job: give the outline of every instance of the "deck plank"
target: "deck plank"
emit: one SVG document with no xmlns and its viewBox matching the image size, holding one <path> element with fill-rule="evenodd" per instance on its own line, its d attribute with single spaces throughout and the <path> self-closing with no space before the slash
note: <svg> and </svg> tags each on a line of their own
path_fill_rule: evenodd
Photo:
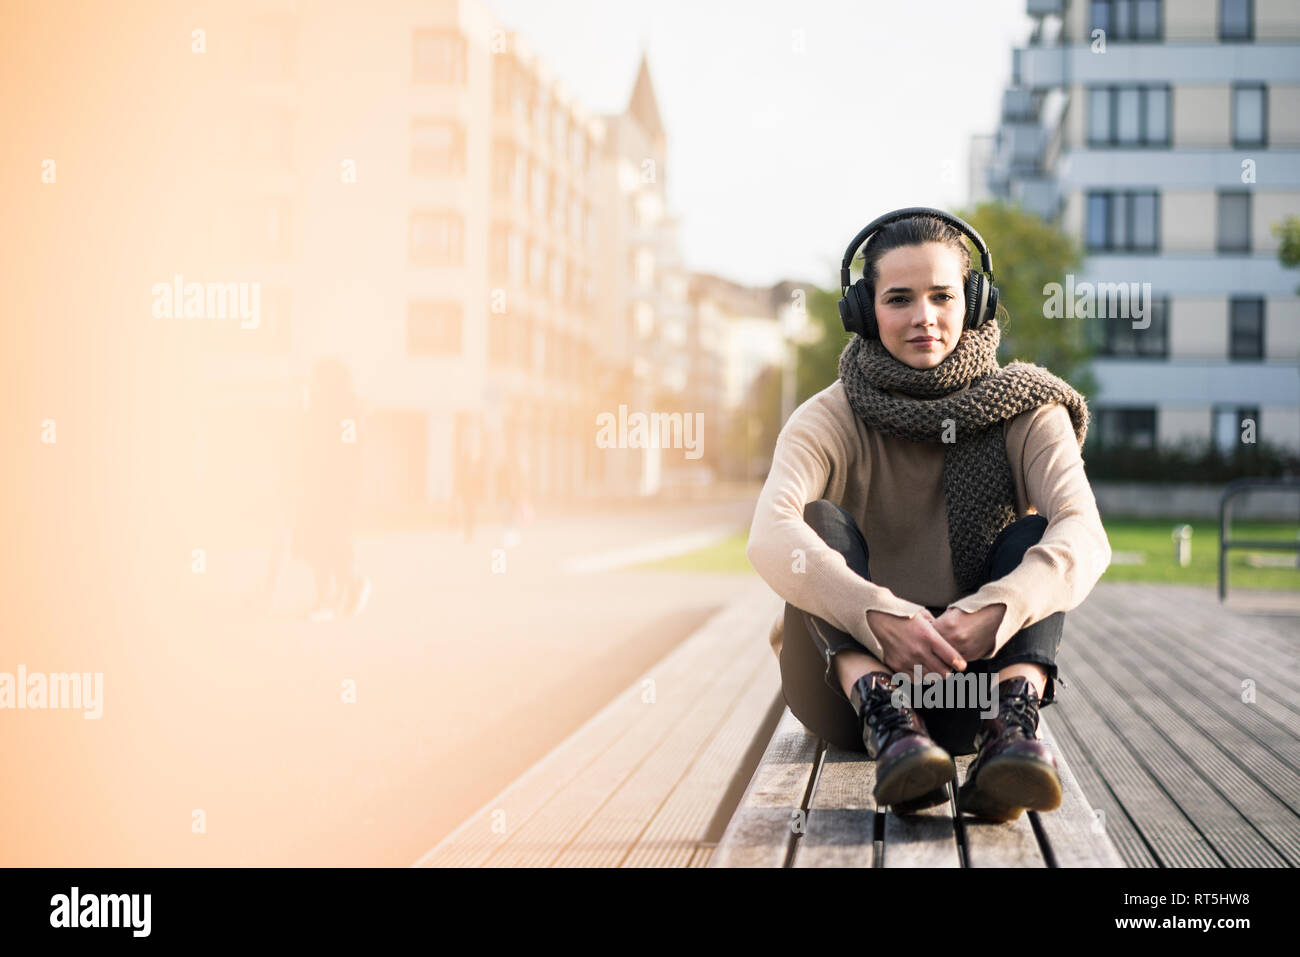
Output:
<svg viewBox="0 0 1300 957">
<path fill-rule="evenodd" d="M 417 863 L 428 866 L 537 866 L 551 863 L 598 812 L 619 787 L 670 735 L 677 725 L 719 680 L 735 680 L 735 660 L 759 661 L 766 654 L 766 667 L 772 669 L 771 651 L 752 636 L 765 633 L 781 602 L 758 580 L 753 588 L 714 615 L 697 631 L 556 748 L 440 842 Z M 654 704 L 645 701 L 643 680 L 654 680 Z"/>
<path fill-rule="evenodd" d="M 962 815 L 966 865 L 971 868 L 1010 867 L 1046 867 L 1047 863 L 1028 815 L 1023 813 L 1015 821 L 1001 823 L 978 820 L 969 815 Z M 964 755 L 954 758 L 958 772 L 954 787 L 958 789 L 965 780 L 975 755 Z"/>
<path fill-rule="evenodd" d="M 813 776 L 822 750 L 817 736 L 807 730 L 787 708 L 742 799 L 709 863 L 708 867 L 785 867 L 797 835 L 792 825 L 801 818 L 813 783 Z"/>
<path fill-rule="evenodd" d="M 748 751 L 755 732 L 781 694 L 779 673 L 767 649 L 760 649 L 763 656 L 761 665 L 720 729 L 676 786 L 618 865 L 625 867 L 688 867 L 712 820 L 717 802 L 731 784 L 738 759 Z"/>
<path fill-rule="evenodd" d="M 818 867 L 872 867 L 874 860 L 874 842 L 876 807 L 873 795 L 876 763 L 865 752 L 851 751 L 828 744 L 808 811 L 805 831 L 798 840 L 792 865 L 797 868 Z"/>
<path fill-rule="evenodd" d="M 1267 843 L 1243 816 L 1210 784 L 1201 768 L 1190 764 L 1148 720 L 1138 704 L 1145 704 L 1155 695 L 1144 687 L 1121 694 L 1090 660 L 1096 651 L 1079 651 L 1075 659 L 1075 667 L 1086 687 L 1086 692 L 1105 713 L 1143 765 L 1227 865 L 1238 867 L 1264 867 L 1285 866 L 1284 860 Z"/>
</svg>

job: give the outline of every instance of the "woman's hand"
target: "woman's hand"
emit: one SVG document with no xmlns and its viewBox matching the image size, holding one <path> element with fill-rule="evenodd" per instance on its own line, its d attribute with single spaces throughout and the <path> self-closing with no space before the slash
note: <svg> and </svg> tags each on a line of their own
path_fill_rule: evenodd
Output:
<svg viewBox="0 0 1300 957">
<path fill-rule="evenodd" d="M 933 672 L 944 678 L 955 670 L 965 670 L 966 660 L 936 628 L 936 620 L 928 610 L 924 609 L 911 619 L 875 610 L 867 611 L 868 624 L 880 643 L 888 666 L 912 679 L 915 665 L 921 665 L 922 677 Z"/>
<path fill-rule="evenodd" d="M 968 661 L 985 658 L 993 653 L 997 629 L 1001 624 L 1007 605 L 998 602 L 971 613 L 950 606 L 934 622 L 934 626 L 948 644 Z"/>
</svg>

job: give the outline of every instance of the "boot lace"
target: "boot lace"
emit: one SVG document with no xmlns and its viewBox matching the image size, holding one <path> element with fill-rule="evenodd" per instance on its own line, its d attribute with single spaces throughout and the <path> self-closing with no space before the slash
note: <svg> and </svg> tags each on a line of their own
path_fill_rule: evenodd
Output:
<svg viewBox="0 0 1300 957">
<path fill-rule="evenodd" d="M 896 732 L 903 729 L 911 730 L 911 715 L 909 706 L 896 707 L 889 699 L 874 703 L 868 713 L 868 723 L 876 732 L 879 738 L 883 741 Z"/>
<path fill-rule="evenodd" d="M 1014 724 L 1021 728 L 1027 737 L 1032 738 L 1036 735 L 1038 706 L 1029 699 L 1028 695 L 1021 694 L 1007 699 L 1002 703 L 1001 716 L 1006 724 Z"/>
</svg>

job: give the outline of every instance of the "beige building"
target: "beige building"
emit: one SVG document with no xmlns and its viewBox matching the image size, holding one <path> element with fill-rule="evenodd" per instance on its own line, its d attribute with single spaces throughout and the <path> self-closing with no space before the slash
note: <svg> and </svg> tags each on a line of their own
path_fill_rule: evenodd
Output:
<svg viewBox="0 0 1300 957">
<path fill-rule="evenodd" d="M 480 0 L 376 0 L 359 16 L 344 6 L 270 1 L 229 7 L 231 42 L 239 52 L 229 81 L 239 98 L 229 126 L 237 142 L 240 179 L 231 189 L 228 245 L 240 252 L 228 269 L 263 281 L 265 318 L 259 329 L 229 338 L 209 366 L 223 410 L 211 410 L 209 458 L 218 458 L 223 435 L 239 432 L 239 421 L 287 415 L 299 398 L 296 385 L 322 355 L 345 360 L 365 405 L 366 499 L 392 506 L 449 506 L 455 490 L 457 456 L 477 444 L 489 458 L 484 493 L 491 496 L 499 463 L 511 449 L 520 454 L 534 500 L 583 496 L 596 482 L 591 425 L 597 408 L 597 262 L 600 249 L 602 124 L 573 99 L 520 37 L 504 30 Z"/>
<path fill-rule="evenodd" d="M 693 335 L 688 299 L 688 277 L 681 254 L 680 220 L 669 211 L 667 196 L 667 136 L 655 97 L 647 61 L 643 55 L 626 110 L 603 117 L 604 145 L 598 191 L 603 198 L 597 296 L 601 311 L 599 342 L 603 411 L 616 416 L 621 404 L 631 412 L 692 414 L 698 410 L 689 408 Z M 659 447 L 599 449 L 596 469 L 602 493 L 652 495 L 664 488 L 666 474 L 684 459 L 680 450 Z"/>
</svg>

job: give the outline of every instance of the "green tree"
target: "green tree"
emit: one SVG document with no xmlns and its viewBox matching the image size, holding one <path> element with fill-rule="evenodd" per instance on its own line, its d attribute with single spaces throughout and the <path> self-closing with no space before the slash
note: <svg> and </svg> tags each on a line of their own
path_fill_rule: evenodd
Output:
<svg viewBox="0 0 1300 957">
<path fill-rule="evenodd" d="M 1066 274 L 1077 270 L 1081 260 L 1078 247 L 1073 238 L 1034 215 L 1004 203 L 988 202 L 970 211 L 956 211 L 956 215 L 970 223 L 988 243 L 992 256 L 996 286 L 999 290 L 1002 333 L 998 359 L 1003 364 L 1016 359 L 1042 365 L 1089 397 L 1095 392 L 1095 381 L 1086 366 L 1094 348 L 1083 323 L 1101 323 L 1102 319 L 1049 319 L 1044 316 L 1045 286 L 1051 282 L 1065 284 Z M 831 290 L 811 289 L 808 296 L 808 313 L 815 340 L 798 348 L 797 397 L 800 404 L 838 378 L 838 357 L 850 336 L 844 331 L 838 312 L 839 289 L 837 284 Z M 978 267 L 978 258 L 972 246 L 972 264 Z"/>
<path fill-rule="evenodd" d="M 1001 304 L 1005 309 L 998 359 L 1003 364 L 1016 359 L 1044 366 L 1089 397 L 1096 392 L 1096 383 L 1086 366 L 1094 350 L 1089 332 L 1096 333 L 1104 318 L 1048 318 L 1044 315 L 1047 296 L 1043 289 L 1051 282 L 1065 286 L 1067 274 L 1077 272 L 1081 264 L 1080 248 L 1072 237 L 1034 214 L 1001 202 L 985 202 L 970 210 L 956 211 L 956 215 L 970 223 L 989 245 Z"/>
<path fill-rule="evenodd" d="M 1281 222 L 1272 224 L 1272 231 L 1281 241 L 1279 251 L 1279 260 L 1285 268 L 1295 268 L 1300 265 L 1300 218 L 1293 216 L 1287 216 Z M 1297 287 L 1297 294 L 1300 294 L 1300 287 Z"/>
</svg>

